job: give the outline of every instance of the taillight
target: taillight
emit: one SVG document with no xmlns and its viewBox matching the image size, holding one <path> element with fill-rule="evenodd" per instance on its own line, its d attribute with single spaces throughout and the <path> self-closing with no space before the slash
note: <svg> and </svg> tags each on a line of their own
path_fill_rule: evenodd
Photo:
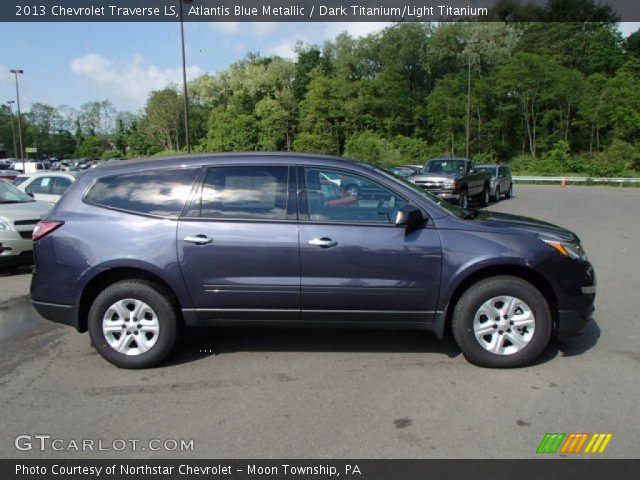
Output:
<svg viewBox="0 0 640 480">
<path fill-rule="evenodd" d="M 52 232 L 64 224 L 64 221 L 48 220 L 43 220 L 37 223 L 33 231 L 33 240 L 35 241 L 40 239 Z"/>
</svg>

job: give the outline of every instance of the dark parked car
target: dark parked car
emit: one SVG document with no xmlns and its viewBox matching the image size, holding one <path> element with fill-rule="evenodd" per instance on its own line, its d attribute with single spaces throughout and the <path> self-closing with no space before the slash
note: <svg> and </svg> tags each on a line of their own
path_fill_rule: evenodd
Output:
<svg viewBox="0 0 640 480">
<path fill-rule="evenodd" d="M 475 170 L 477 171 L 490 173 L 492 176 L 490 186 L 490 196 L 493 201 L 499 201 L 503 193 L 506 199 L 510 199 L 513 195 L 513 178 L 507 166 L 498 164 L 485 164 L 481 165 L 476 165 Z"/>
<path fill-rule="evenodd" d="M 458 208 L 393 175 L 368 165 L 325 156 L 255 153 L 186 156 L 125 162 L 90 170 L 74 184 L 33 232 L 36 266 L 31 285 L 31 299 L 43 317 L 89 332 L 94 346 L 105 359 L 122 368 L 141 368 L 156 365 L 170 353 L 179 329 L 185 326 L 241 325 L 331 327 L 371 326 L 430 330 L 440 337 L 450 327 L 460 348 L 471 362 L 488 367 L 515 367 L 530 363 L 543 351 L 554 331 L 561 336 L 579 335 L 593 311 L 596 278 L 575 234 L 560 227 L 524 217 Z M 355 178 L 386 193 L 377 200 L 362 200 L 336 189 L 330 178 Z"/>
<path fill-rule="evenodd" d="M 480 172 L 475 170 L 470 160 L 465 158 L 437 158 L 427 161 L 420 174 L 411 177 L 411 181 L 433 194 L 441 198 L 458 204 L 467 209 L 470 198 L 476 198 L 482 207 L 489 203 L 489 195 L 491 175 L 486 172 Z"/>
</svg>

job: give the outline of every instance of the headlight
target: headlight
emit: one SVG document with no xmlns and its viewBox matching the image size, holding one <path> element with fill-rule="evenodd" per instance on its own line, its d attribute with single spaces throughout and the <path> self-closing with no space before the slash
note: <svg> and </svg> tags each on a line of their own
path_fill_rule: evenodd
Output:
<svg viewBox="0 0 640 480">
<path fill-rule="evenodd" d="M 581 260 L 587 260 L 586 254 L 580 244 L 571 242 L 560 242 L 546 239 L 542 239 L 544 242 L 555 249 L 564 256 L 572 259 Z"/>
<path fill-rule="evenodd" d="M 456 181 L 452 179 L 445 179 L 443 182 L 443 187 L 447 189 L 455 189 L 456 185 Z"/>
<path fill-rule="evenodd" d="M 0 218 L 0 230 L 13 230 L 13 229 L 10 223 L 5 220 Z"/>
</svg>

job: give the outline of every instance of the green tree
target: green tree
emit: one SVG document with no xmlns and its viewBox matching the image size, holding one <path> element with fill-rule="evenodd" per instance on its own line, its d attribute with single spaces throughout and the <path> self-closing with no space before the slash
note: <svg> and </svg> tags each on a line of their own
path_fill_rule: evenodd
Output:
<svg viewBox="0 0 640 480">
<path fill-rule="evenodd" d="M 92 158 L 97 159 L 101 158 L 107 146 L 108 146 L 103 138 L 93 135 L 95 136 L 89 136 L 83 139 L 82 143 L 78 146 L 77 154 L 79 157 L 86 158 Z"/>
<path fill-rule="evenodd" d="M 144 111 L 146 121 L 142 125 L 142 131 L 147 134 L 158 149 L 159 150 L 179 150 L 181 145 L 180 137 L 182 132 L 182 100 L 175 89 L 170 86 L 162 90 L 153 91 L 147 101 Z"/>
<path fill-rule="evenodd" d="M 350 137 L 345 146 L 345 157 L 366 162 L 378 166 L 399 165 L 404 163 L 404 159 L 392 143 L 372 132 L 361 132 Z"/>
</svg>

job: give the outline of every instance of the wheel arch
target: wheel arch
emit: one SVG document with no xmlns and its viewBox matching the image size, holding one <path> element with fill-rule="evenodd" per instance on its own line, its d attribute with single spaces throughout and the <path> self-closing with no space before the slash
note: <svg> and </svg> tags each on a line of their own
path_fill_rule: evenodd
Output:
<svg viewBox="0 0 640 480">
<path fill-rule="evenodd" d="M 484 267 L 469 273 L 460 280 L 454 288 L 444 309 L 441 322 L 440 331 L 435 333 L 442 336 L 446 330 L 450 330 L 453 311 L 457 302 L 464 292 L 472 285 L 482 280 L 496 276 L 505 275 L 517 277 L 530 283 L 539 290 L 546 300 L 549 306 L 551 312 L 554 328 L 557 324 L 558 308 L 557 296 L 550 282 L 542 275 L 531 268 L 522 265 L 506 264 L 494 265 Z"/>
<path fill-rule="evenodd" d="M 103 270 L 93 276 L 86 284 L 83 289 L 77 305 L 78 325 L 78 331 L 83 332 L 87 331 L 88 314 L 93 302 L 100 292 L 110 285 L 122 280 L 130 280 L 132 279 L 145 280 L 157 285 L 164 290 L 177 307 L 179 319 L 182 321 L 182 317 L 180 307 L 180 302 L 174 290 L 168 282 L 159 275 L 147 269 L 136 266 L 116 266 Z"/>
</svg>

